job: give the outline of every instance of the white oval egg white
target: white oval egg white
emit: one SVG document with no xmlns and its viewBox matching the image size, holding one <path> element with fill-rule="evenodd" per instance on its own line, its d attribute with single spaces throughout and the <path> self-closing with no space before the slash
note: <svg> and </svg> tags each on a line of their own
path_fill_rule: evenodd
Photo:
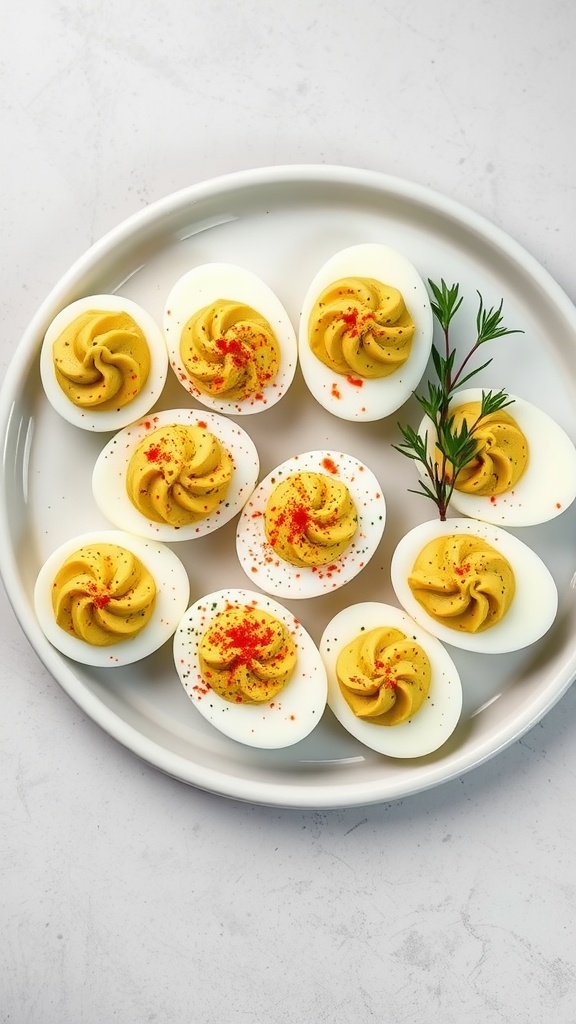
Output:
<svg viewBox="0 0 576 1024">
<path fill-rule="evenodd" d="M 370 469 L 350 455 L 332 451 L 310 451 L 293 457 L 275 468 L 258 486 L 244 507 L 237 526 L 236 543 L 239 561 L 248 578 L 265 592 L 284 599 L 309 599 L 328 593 L 346 584 L 362 570 L 373 556 L 382 537 L 386 519 L 386 504 L 379 482 Z M 299 472 L 308 471 L 329 475 L 336 470 L 335 476 L 346 484 L 357 509 L 358 517 L 357 531 L 348 548 L 329 565 L 313 568 L 295 566 L 279 557 L 265 535 L 264 512 L 269 496 L 280 481 Z"/>
<path fill-rule="evenodd" d="M 297 364 L 297 341 L 294 327 L 284 307 L 277 296 L 261 278 L 244 268 L 228 263 L 210 263 L 195 267 L 182 276 L 171 289 L 165 305 L 164 318 L 164 331 L 171 366 L 179 381 L 192 397 L 205 406 L 221 413 L 236 415 L 245 415 L 257 413 L 275 405 L 287 391 L 293 380 Z M 253 396 L 241 402 L 209 395 L 195 385 L 184 366 L 180 352 L 181 331 L 193 314 L 220 299 L 226 299 L 246 303 L 266 318 L 275 332 L 280 348 L 280 360 L 278 373 L 274 381 L 267 385 L 259 396 Z"/>
<path fill-rule="evenodd" d="M 374 243 L 367 243 L 350 247 L 335 254 L 319 270 L 308 289 L 302 305 L 299 330 L 299 361 L 305 381 L 315 400 L 331 413 L 345 420 L 370 421 L 381 419 L 391 414 L 406 402 L 418 385 L 425 371 L 431 349 L 433 333 L 433 317 L 429 298 L 424 283 L 414 267 L 405 256 L 386 246 Z M 358 381 L 336 373 L 318 359 L 311 350 L 308 339 L 308 325 L 311 312 L 321 292 L 338 279 L 351 276 L 370 277 L 397 288 L 402 294 L 408 311 L 416 324 L 410 357 L 396 372 L 384 378 Z"/>
<path fill-rule="evenodd" d="M 116 668 L 134 663 L 150 655 L 172 637 L 188 604 L 190 588 L 187 572 L 181 561 L 170 549 L 159 543 L 116 530 L 100 531 L 77 535 L 59 546 L 44 563 L 37 578 L 34 593 L 35 611 L 43 632 L 51 644 L 67 657 L 87 665 L 103 668 Z M 51 596 L 54 578 L 65 560 L 81 547 L 99 543 L 114 544 L 132 552 L 140 559 L 154 578 L 157 589 L 156 605 L 150 622 L 138 635 L 129 640 L 104 648 L 93 646 L 63 630 L 54 619 Z"/>
<path fill-rule="evenodd" d="M 180 623 L 174 637 L 174 659 L 177 672 L 186 692 L 199 712 L 214 726 L 231 739 L 255 747 L 270 749 L 290 746 L 306 737 L 320 721 L 326 705 L 327 693 L 326 671 L 318 649 L 309 635 L 294 616 L 279 604 L 266 596 L 249 590 L 225 589 L 205 596 L 188 609 Z M 231 704 L 206 686 L 200 671 L 198 652 L 202 638 L 214 617 L 228 607 L 251 605 L 274 616 L 284 623 L 294 639 L 297 649 L 297 662 L 294 674 L 279 694 L 271 701 L 261 705 Z"/>
<path fill-rule="evenodd" d="M 229 522 L 241 509 L 254 489 L 259 474 L 259 457 L 255 444 L 246 432 L 232 421 L 220 415 L 197 409 L 172 409 L 156 413 L 126 427 L 110 440 L 99 455 L 93 470 L 92 485 L 95 501 L 104 515 L 117 527 L 144 536 L 167 542 L 187 541 L 206 536 Z M 126 476 L 128 464 L 137 445 L 159 428 L 175 423 L 206 428 L 217 437 L 233 459 L 234 471 L 228 492 L 215 510 L 204 518 L 185 526 L 179 527 L 146 519 L 131 502 L 126 487 Z"/>
<path fill-rule="evenodd" d="M 480 653 L 497 654 L 519 650 L 537 641 L 551 628 L 556 616 L 558 604 L 558 593 L 554 579 L 545 564 L 533 550 L 513 535 L 494 525 L 470 519 L 451 518 L 445 521 L 435 520 L 420 524 L 403 537 L 395 549 L 391 564 L 391 580 L 397 598 L 404 609 L 418 624 L 443 642 L 459 648 Z M 426 544 L 439 536 L 447 536 L 459 533 L 467 533 L 481 538 L 501 552 L 511 565 L 515 576 L 516 589 L 511 605 L 500 622 L 486 630 L 474 634 L 460 631 L 444 625 L 429 615 L 412 594 L 407 581 L 417 557 Z"/>
<path fill-rule="evenodd" d="M 458 671 L 451 657 L 439 641 L 421 628 L 403 611 L 393 606 L 376 602 L 366 602 L 351 606 L 339 612 L 325 628 L 319 647 L 328 675 L 328 705 L 342 726 L 366 746 L 388 756 L 400 758 L 420 757 L 436 750 L 445 743 L 457 726 L 462 710 L 462 687 Z M 430 662 L 432 675 L 430 689 L 425 702 L 411 719 L 393 726 L 382 726 L 356 716 L 343 696 L 337 679 L 336 666 L 339 653 L 361 634 L 383 626 L 397 629 L 416 641 L 425 650 Z"/>
<path fill-rule="evenodd" d="M 514 395 L 508 395 L 514 402 L 504 410 L 515 419 L 528 440 L 529 454 L 527 465 L 520 479 L 510 491 L 492 497 L 465 493 L 454 490 L 450 506 L 459 513 L 494 524 L 509 527 L 531 526 L 552 520 L 568 508 L 576 498 L 576 447 L 562 428 L 549 416 L 537 407 Z M 451 403 L 452 408 L 471 402 L 481 402 L 482 392 L 497 391 L 489 388 L 469 388 L 456 393 Z M 430 454 L 434 449 L 436 435 L 432 422 L 425 416 L 419 428 L 420 437 L 427 435 L 427 444 Z"/>
<path fill-rule="evenodd" d="M 102 432 L 116 430 L 146 414 L 158 400 L 164 388 L 168 370 L 168 356 L 162 331 L 151 315 L 137 303 L 117 294 L 105 295 L 99 294 L 78 299 L 59 312 L 47 329 L 40 352 L 40 371 L 43 388 L 50 403 L 57 412 L 72 425 L 91 431 Z M 150 372 L 144 387 L 137 397 L 117 410 L 100 411 L 96 408 L 84 409 L 75 405 L 63 392 L 56 377 L 52 355 L 52 347 L 54 342 L 76 317 L 91 309 L 107 311 L 124 312 L 130 315 L 143 331 L 148 344 L 150 355 Z"/>
</svg>

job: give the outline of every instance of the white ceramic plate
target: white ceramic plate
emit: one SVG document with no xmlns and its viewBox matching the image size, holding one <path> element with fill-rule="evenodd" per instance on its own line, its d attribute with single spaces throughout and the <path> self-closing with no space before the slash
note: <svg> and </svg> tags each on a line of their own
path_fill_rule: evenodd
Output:
<svg viewBox="0 0 576 1024">
<path fill-rule="evenodd" d="M 284 751 L 258 751 L 225 738 L 201 717 L 186 695 L 173 668 L 171 643 L 140 664 L 116 670 L 86 668 L 68 661 L 45 640 L 34 617 L 32 598 L 36 575 L 45 558 L 71 534 L 109 527 L 91 497 L 92 466 L 107 437 L 76 429 L 57 416 L 44 397 L 39 378 L 39 349 L 46 326 L 63 306 L 88 293 L 116 291 L 142 304 L 160 323 L 165 299 L 176 279 L 196 264 L 213 261 L 237 263 L 260 275 L 275 290 L 297 326 L 299 310 L 308 285 L 322 263 L 340 248 L 363 242 L 383 242 L 402 251 L 425 279 L 458 281 L 467 301 L 458 320 L 460 334 L 473 331 L 477 288 L 490 306 L 504 297 L 505 323 L 526 332 L 492 343 L 489 379 L 542 407 L 576 438 L 576 314 L 568 298 L 531 256 L 493 225 L 457 204 L 426 189 L 371 172 L 336 167 L 294 166 L 247 171 L 188 188 L 144 209 L 98 242 L 71 268 L 42 305 L 22 339 L 5 380 L 0 402 L 0 429 L 4 444 L 0 509 L 0 551 L 2 571 L 10 599 L 29 640 L 55 679 L 96 723 L 147 762 L 185 782 L 226 796 L 283 807 L 345 807 L 398 798 L 430 788 L 468 771 L 502 750 L 536 723 L 564 693 L 576 674 L 576 594 L 569 584 L 576 569 L 576 505 L 550 524 L 514 531 L 542 556 L 557 581 L 561 603 L 555 626 L 538 644 L 512 655 L 481 657 L 450 648 L 464 684 L 462 721 L 448 743 L 436 753 L 411 761 L 388 759 L 359 745 L 327 711 L 319 727 L 301 743 Z M 396 421 L 420 423 L 419 409 L 413 399 L 391 419 L 373 423 L 349 423 L 331 416 L 310 398 L 298 370 L 293 387 L 277 406 L 250 418 L 250 432 L 260 452 L 261 475 L 299 451 L 327 447 L 342 450 L 365 462 L 380 479 L 387 504 L 387 523 L 379 549 L 367 568 L 353 581 L 333 594 L 308 602 L 286 602 L 318 643 L 326 624 L 343 605 L 371 599 L 396 604 L 389 579 L 390 557 L 403 532 L 432 515 L 428 501 L 407 492 L 417 484 L 415 467 L 390 447 L 399 440 Z M 235 520 L 214 534 L 177 548 L 190 574 L 192 603 L 208 591 L 243 586 L 246 579 L 235 556 Z M 193 404 L 172 374 L 157 409 Z"/>
</svg>

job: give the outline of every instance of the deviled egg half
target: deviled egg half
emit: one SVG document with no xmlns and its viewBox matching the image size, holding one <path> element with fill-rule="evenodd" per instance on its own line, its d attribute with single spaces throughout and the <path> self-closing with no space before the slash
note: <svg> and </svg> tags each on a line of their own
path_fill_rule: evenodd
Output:
<svg viewBox="0 0 576 1024">
<path fill-rule="evenodd" d="M 557 614 L 558 596 L 556 585 L 548 568 L 535 552 L 515 536 L 494 525 L 470 519 L 452 518 L 443 522 L 436 520 L 421 524 L 405 535 L 396 548 L 391 561 L 391 581 L 399 603 L 419 625 L 444 642 L 463 649 L 481 653 L 504 653 L 521 649 L 537 641 L 551 628 Z"/>
<path fill-rule="evenodd" d="M 462 710 L 462 688 L 458 671 L 451 657 L 439 641 L 419 626 L 402 610 L 384 603 L 366 602 L 348 607 L 337 614 L 325 628 L 319 647 L 328 675 L 328 705 L 342 726 L 366 746 L 388 756 L 403 758 L 420 757 L 436 750 L 445 743 L 457 726 Z"/>
<path fill-rule="evenodd" d="M 164 387 L 168 370 L 168 359 L 162 331 L 150 314 L 137 303 L 116 294 L 88 296 L 74 301 L 59 312 L 47 329 L 40 352 L 40 374 L 46 396 L 56 411 L 71 424 L 90 431 L 106 431 L 117 430 L 148 412 L 156 402 Z"/>
<path fill-rule="evenodd" d="M 280 300 L 265 282 L 247 269 L 228 263 L 210 263 L 195 267 L 180 278 L 169 293 L 164 312 L 164 329 L 171 366 L 179 381 L 194 399 L 217 412 L 238 415 L 254 414 L 275 405 L 291 386 L 297 363 L 297 344 L 295 330 Z"/>
<path fill-rule="evenodd" d="M 229 522 L 240 510 L 252 492 L 258 478 L 259 460 L 254 442 L 244 430 L 226 417 L 195 409 L 173 409 L 160 412 L 130 425 L 114 436 L 101 452 L 94 466 L 92 484 L 95 500 L 102 512 L 114 525 L 137 534 L 169 542 L 189 540 L 205 536 Z"/>
<path fill-rule="evenodd" d="M 514 395 L 509 395 L 510 405 L 485 417 L 480 418 L 482 395 L 491 389 L 469 388 L 454 394 L 449 411 L 454 418 L 454 429 L 460 429 L 464 421 L 470 430 L 474 425 L 473 435 L 477 443 L 477 456 L 458 476 L 451 500 L 451 507 L 461 514 L 506 527 L 530 526 L 552 520 L 566 510 L 576 498 L 576 447 L 562 428 L 548 415 L 532 404 Z M 435 456 L 436 434 L 433 423 L 425 416 L 419 428 L 420 437 L 426 437 L 429 454 Z"/>
<path fill-rule="evenodd" d="M 299 359 L 305 381 L 313 397 L 331 413 L 345 420 L 374 421 L 390 415 L 408 400 L 423 376 L 431 350 L 433 331 L 433 316 L 427 290 L 416 269 L 405 256 L 390 247 L 374 243 L 351 246 L 335 254 L 320 268 L 309 287 L 302 305 L 299 330 Z"/>
<path fill-rule="evenodd" d="M 247 577 L 267 593 L 286 599 L 313 598 L 337 589 L 355 577 L 367 564 L 374 554 L 382 537 L 386 518 L 386 504 L 379 482 L 369 468 L 350 455 L 341 452 L 318 450 L 297 455 L 278 466 L 262 480 L 244 507 L 237 525 L 236 542 L 239 561 Z"/>
<path fill-rule="evenodd" d="M 34 601 L 37 618 L 46 637 L 55 648 L 75 661 L 98 667 L 116 667 L 131 664 L 150 655 L 172 637 L 189 602 L 189 579 L 184 565 L 170 549 L 161 544 L 120 531 L 111 530 L 87 533 L 74 537 L 58 547 L 45 562 L 38 575 L 34 592 Z"/>
<path fill-rule="evenodd" d="M 326 671 L 318 649 L 305 629 L 284 607 L 268 597 L 249 590 L 235 589 L 215 592 L 204 597 L 189 608 L 183 617 L 174 636 L 174 662 L 181 682 L 197 710 L 214 726 L 230 738 L 247 745 L 270 749 L 290 746 L 307 736 L 318 724 L 326 707 L 327 691 Z"/>
</svg>

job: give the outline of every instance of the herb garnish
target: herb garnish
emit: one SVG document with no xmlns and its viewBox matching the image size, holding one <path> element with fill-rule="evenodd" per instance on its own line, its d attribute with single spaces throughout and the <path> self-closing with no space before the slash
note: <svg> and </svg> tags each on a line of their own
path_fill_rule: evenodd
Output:
<svg viewBox="0 0 576 1024">
<path fill-rule="evenodd" d="M 503 391 L 482 393 L 480 414 L 472 425 L 464 421 L 460 429 L 454 428 L 454 416 L 449 414 L 449 405 L 456 391 L 492 362 L 491 358 L 475 369 L 469 369 L 469 362 L 483 344 L 504 336 L 524 332 L 505 328 L 502 323 L 503 299 L 497 308 L 486 309 L 482 296 L 478 291 L 479 305 L 476 321 L 476 341 L 455 370 L 456 349 L 451 346 L 449 334 L 451 322 L 464 300 L 459 295 L 459 284 L 447 286 L 443 279 L 439 286 L 429 279 L 429 285 L 434 297 L 431 303 L 432 311 L 444 333 L 444 354 L 433 344 L 431 354 L 438 383 L 428 381 L 428 395 L 415 395 L 416 399 L 434 426 L 437 438 L 436 445 L 440 458 L 428 451 L 428 434 L 422 437 L 410 426 L 399 425 L 404 441 L 392 446 L 402 454 L 421 464 L 426 472 L 427 480 L 419 479 L 419 489 L 411 493 L 423 494 L 436 504 L 441 522 L 445 520 L 448 507 L 459 473 L 474 460 L 477 448 L 474 432 L 483 417 L 512 404 L 513 400 Z"/>
</svg>

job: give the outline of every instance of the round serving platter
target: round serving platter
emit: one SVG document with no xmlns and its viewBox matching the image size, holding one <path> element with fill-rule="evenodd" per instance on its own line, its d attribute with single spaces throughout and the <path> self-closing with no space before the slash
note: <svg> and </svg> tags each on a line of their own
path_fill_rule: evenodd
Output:
<svg viewBox="0 0 576 1024">
<path fill-rule="evenodd" d="M 39 350 L 46 327 L 63 306 L 84 295 L 116 292 L 141 304 L 161 324 L 165 299 L 176 280 L 190 268 L 209 261 L 235 263 L 259 275 L 276 292 L 297 327 L 301 302 L 319 266 L 338 250 L 361 242 L 381 242 L 402 252 L 425 279 L 459 282 L 465 301 L 454 338 L 465 346 L 474 328 L 478 289 L 489 307 L 504 299 L 505 323 L 524 332 L 491 343 L 492 365 L 477 378 L 478 385 L 505 387 L 549 412 L 574 440 L 576 431 L 576 313 L 567 296 L 535 260 L 494 225 L 460 205 L 425 188 L 372 172 L 340 167 L 294 165 L 241 172 L 189 187 L 149 206 L 101 239 L 67 272 L 41 306 L 21 340 L 7 374 L 0 397 L 0 427 L 4 442 L 0 512 L 0 564 L 7 593 L 30 643 L 58 683 L 96 723 L 146 762 L 181 781 L 227 797 L 282 807 L 319 808 L 354 806 L 400 798 L 435 786 L 472 769 L 498 753 L 537 723 L 564 693 L 576 675 L 576 596 L 570 582 L 576 569 L 576 505 L 550 524 L 512 531 L 544 558 L 559 589 L 559 613 L 553 629 L 538 643 L 513 655 L 476 655 L 449 649 L 463 679 L 464 703 L 461 722 L 448 742 L 431 756 L 407 760 L 387 758 L 368 750 L 342 730 L 328 709 L 316 730 L 302 742 L 280 751 L 258 750 L 225 738 L 199 715 L 182 688 L 173 665 L 171 642 L 143 662 L 121 669 L 94 669 L 75 664 L 58 653 L 42 635 L 34 614 L 32 596 L 37 573 L 50 552 L 74 534 L 109 528 L 91 494 L 93 463 L 111 435 L 83 431 L 62 420 L 47 402 L 39 379 Z M 325 448 L 344 451 L 367 464 L 380 481 L 387 503 L 386 529 L 375 557 L 354 581 L 322 598 L 284 602 L 318 643 L 326 623 L 344 606 L 369 599 L 395 604 L 389 573 L 391 554 L 404 532 L 435 513 L 430 503 L 408 491 L 415 486 L 415 467 L 391 447 L 399 440 L 397 421 L 419 424 L 419 411 L 414 399 L 385 421 L 353 424 L 332 416 L 311 398 L 298 370 L 292 387 L 278 405 L 241 421 L 258 447 L 262 478 L 276 465 L 301 451 Z M 188 569 L 192 602 L 209 592 L 248 584 L 235 553 L 235 520 L 208 537 L 172 545 Z M 156 409 L 189 408 L 195 404 L 172 373 Z"/>
</svg>

